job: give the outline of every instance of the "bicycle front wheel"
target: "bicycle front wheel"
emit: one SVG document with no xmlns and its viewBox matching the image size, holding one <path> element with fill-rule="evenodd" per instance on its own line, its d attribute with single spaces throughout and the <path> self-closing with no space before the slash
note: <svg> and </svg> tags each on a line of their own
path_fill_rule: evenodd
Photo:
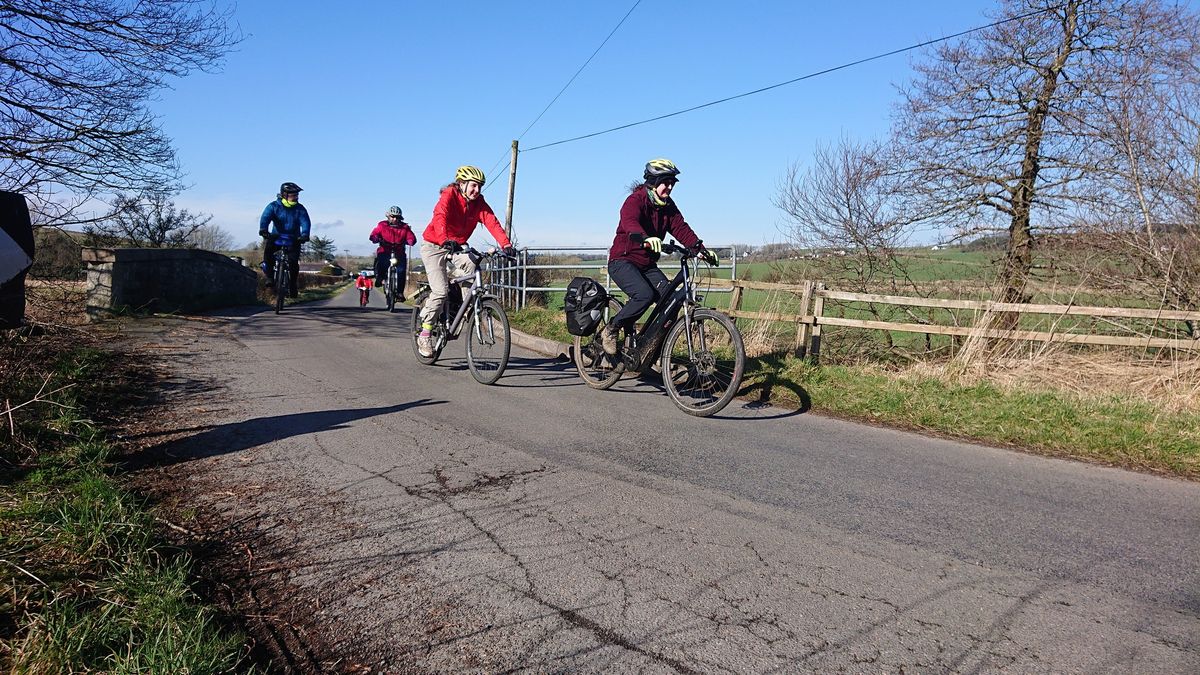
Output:
<svg viewBox="0 0 1200 675">
<path fill-rule="evenodd" d="M 743 341 L 732 319 L 720 312 L 709 309 L 698 309 L 693 312 L 690 324 L 681 318 L 671 329 L 665 342 L 661 364 L 663 383 L 670 397 L 681 410 L 695 416 L 709 416 L 723 409 L 737 393 L 744 373 L 746 355 Z"/>
<path fill-rule="evenodd" d="M 587 336 L 575 336 L 573 343 L 573 359 L 579 375 L 589 387 L 600 390 L 608 389 L 619 381 L 625 369 L 625 365 L 619 354 L 614 356 L 607 355 L 603 350 L 601 342 L 601 334 L 609 322 L 622 308 L 620 301 L 610 297 L 607 302 L 600 322 L 593 333 Z"/>
<path fill-rule="evenodd" d="M 288 289 L 288 271 L 282 268 L 283 262 L 276 262 L 277 268 L 275 280 L 275 313 L 280 314 L 283 307 L 285 295 Z"/>
<path fill-rule="evenodd" d="M 466 351 L 469 369 L 476 380 L 485 385 L 493 384 L 502 376 L 509 360 L 511 344 L 511 336 L 509 320 L 503 308 L 496 300 L 489 298 L 481 301 L 470 323 Z"/>
<path fill-rule="evenodd" d="M 393 312 L 397 298 L 396 271 L 394 268 L 390 268 L 387 280 L 385 285 L 386 303 L 388 312 Z"/>
</svg>

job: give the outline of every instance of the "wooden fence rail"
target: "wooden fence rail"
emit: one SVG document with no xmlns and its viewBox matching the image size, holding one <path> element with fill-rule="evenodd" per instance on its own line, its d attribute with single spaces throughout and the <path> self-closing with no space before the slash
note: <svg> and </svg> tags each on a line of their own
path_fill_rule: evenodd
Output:
<svg viewBox="0 0 1200 675">
<path fill-rule="evenodd" d="M 955 326 L 856 319 L 825 315 L 825 300 L 943 309 L 972 310 L 980 317 L 998 313 L 1042 314 L 1054 317 L 1077 316 L 1135 319 L 1151 321 L 1186 322 L 1200 326 L 1200 311 L 1065 305 L 1006 303 L 999 302 L 929 298 L 837 291 L 825 289 L 823 284 L 811 281 L 788 284 L 712 279 L 711 286 L 732 289 L 728 314 L 735 318 L 796 324 L 797 332 L 793 348 L 799 356 L 807 353 L 815 357 L 819 351 L 822 326 L 835 326 L 911 333 L 1079 344 L 1200 350 L 1200 338 L 1186 339 L 1133 335 L 1127 336 L 1053 331 L 1041 331 L 991 328 L 983 326 Z M 798 297 L 802 313 L 796 314 L 741 310 L 745 289 L 791 293 Z"/>
</svg>

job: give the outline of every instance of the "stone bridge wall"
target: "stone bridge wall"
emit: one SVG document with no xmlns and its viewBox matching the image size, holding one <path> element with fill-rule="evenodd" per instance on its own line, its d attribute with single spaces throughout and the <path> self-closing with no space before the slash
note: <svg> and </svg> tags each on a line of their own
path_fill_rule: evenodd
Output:
<svg viewBox="0 0 1200 675">
<path fill-rule="evenodd" d="M 86 308 L 89 315 L 98 316 L 122 311 L 191 312 L 227 306 L 255 304 L 256 300 L 257 273 L 229 257 L 208 251 L 189 249 L 118 248 L 114 249 L 83 248 L 82 257 L 87 269 Z"/>
</svg>

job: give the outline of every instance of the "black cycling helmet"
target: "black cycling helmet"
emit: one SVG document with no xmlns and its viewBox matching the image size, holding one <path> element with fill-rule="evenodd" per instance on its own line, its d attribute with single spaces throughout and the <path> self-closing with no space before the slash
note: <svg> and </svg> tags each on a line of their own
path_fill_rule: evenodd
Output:
<svg viewBox="0 0 1200 675">
<path fill-rule="evenodd" d="M 288 181 L 281 184 L 279 191 L 280 194 L 294 193 L 298 193 L 302 191 L 302 188 L 300 186 L 293 182 Z"/>
</svg>

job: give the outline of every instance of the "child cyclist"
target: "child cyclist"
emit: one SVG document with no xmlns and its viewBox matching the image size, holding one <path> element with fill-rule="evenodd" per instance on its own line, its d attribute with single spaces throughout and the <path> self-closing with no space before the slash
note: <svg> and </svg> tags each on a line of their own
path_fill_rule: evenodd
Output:
<svg viewBox="0 0 1200 675">
<path fill-rule="evenodd" d="M 609 257 L 608 271 L 611 278 L 628 297 L 628 301 L 617 315 L 610 320 L 601 335 L 602 347 L 607 354 L 614 355 L 618 352 L 619 330 L 624 327 L 627 333 L 632 332 L 636 321 L 648 307 L 656 301 L 669 282 L 665 275 L 657 266 L 664 238 L 671 234 L 683 246 L 698 251 L 707 263 L 714 266 L 718 263 L 716 254 L 706 249 L 702 242 L 686 222 L 671 196 L 680 171 L 670 159 L 652 159 L 645 165 L 642 183 L 636 185 L 621 207 L 619 223 Z"/>
<path fill-rule="evenodd" d="M 400 282 L 397 299 L 400 303 L 406 299 L 403 293 L 407 259 L 406 246 L 415 245 L 416 241 L 415 235 L 410 227 L 403 219 L 401 209 L 397 206 L 391 206 L 386 213 L 385 220 L 378 223 L 369 236 L 370 241 L 378 245 L 375 263 L 375 287 L 381 287 L 385 282 L 391 256 L 394 254 L 398 260 L 397 264 Z"/>
<path fill-rule="evenodd" d="M 475 166 L 462 166 L 457 169 L 454 181 L 442 189 L 431 220 L 423 232 L 420 250 L 430 288 L 430 294 L 420 310 L 421 328 L 417 338 L 418 351 L 423 356 L 430 356 L 433 352 L 431 330 L 435 319 L 449 291 L 449 279 L 445 264 L 448 256 L 454 267 L 455 277 L 474 273 L 475 265 L 462 250 L 477 225 L 482 223 L 507 255 L 515 257 L 516 252 L 498 220 L 480 192 L 486 180 L 483 172 Z"/>
<path fill-rule="evenodd" d="M 367 277 L 364 271 L 360 273 L 356 280 L 355 286 L 360 292 L 360 307 L 364 307 L 368 304 L 371 285 L 371 281 Z"/>
</svg>

